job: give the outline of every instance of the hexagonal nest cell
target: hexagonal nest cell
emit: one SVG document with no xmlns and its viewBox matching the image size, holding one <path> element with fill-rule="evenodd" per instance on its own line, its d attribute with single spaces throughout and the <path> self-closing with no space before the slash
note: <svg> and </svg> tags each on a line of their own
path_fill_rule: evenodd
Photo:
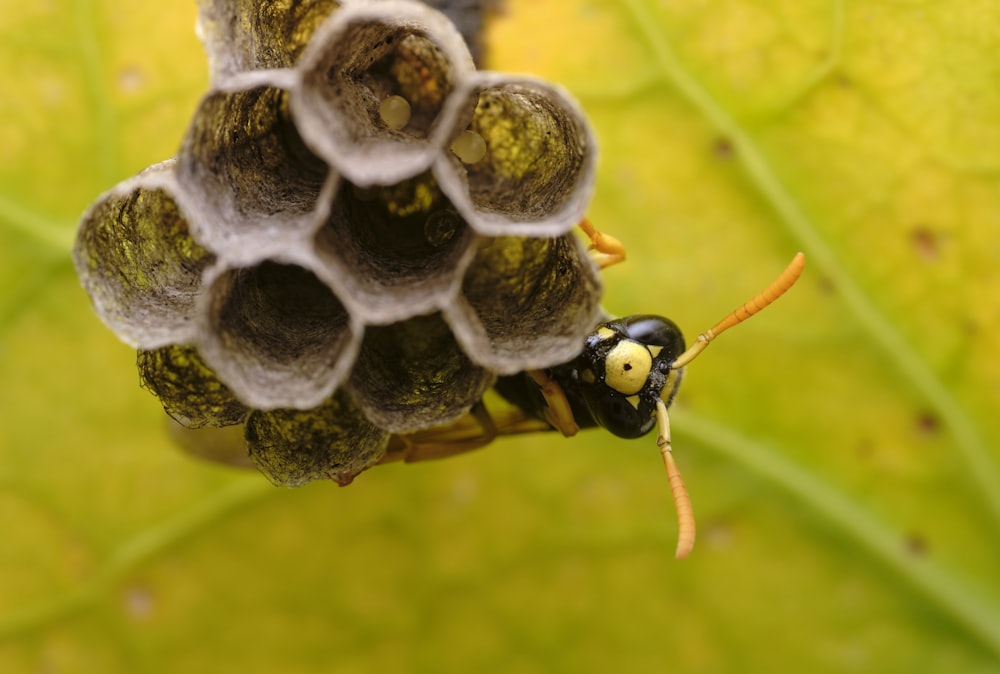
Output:
<svg viewBox="0 0 1000 674">
<path fill-rule="evenodd" d="M 271 87 L 259 87 L 237 92 L 213 92 L 202 100 L 178 156 L 177 179 L 191 197 L 191 202 L 212 226 L 200 236 L 214 249 L 232 255 L 231 249 L 244 247 L 262 232 L 273 239 L 291 236 L 295 231 L 312 228 L 318 198 L 330 171 L 326 164 L 307 149 L 289 115 L 287 91 Z"/>
<path fill-rule="evenodd" d="M 594 268 L 585 257 L 577 240 L 571 234 L 556 238 L 500 237 L 486 240 L 481 244 L 462 281 L 461 301 L 452 306 L 451 322 L 469 353 L 482 365 L 503 374 L 510 374 L 527 369 L 541 368 L 572 359 L 582 348 L 581 335 L 585 335 L 604 317 L 598 305 L 589 300 L 600 292 L 600 281 Z"/>
<path fill-rule="evenodd" d="M 293 109 L 305 138 L 318 154 L 340 168 L 342 174 L 354 183 L 365 186 L 395 182 L 429 167 L 435 156 L 431 135 L 437 126 L 448 95 L 475 69 L 470 56 L 455 27 L 442 15 L 417 3 L 386 0 L 378 4 L 360 3 L 346 6 L 319 30 L 301 62 L 302 86 L 294 92 Z M 410 110 L 403 123 L 386 123 L 382 102 L 397 96 Z"/>
<path fill-rule="evenodd" d="M 479 231 L 493 235 L 511 234 L 541 236 L 561 235 L 578 222 L 589 196 L 579 189 L 580 181 L 587 183 L 594 178 L 594 141 L 581 113 L 562 90 L 550 84 L 528 78 L 515 79 L 488 72 L 470 79 L 466 90 L 455 94 L 453 101 L 474 101 L 474 112 L 466 131 L 483 140 L 485 152 L 483 160 L 470 163 L 464 162 L 454 153 L 445 154 L 441 173 L 454 172 L 462 188 L 452 195 L 467 217 L 480 221 Z M 545 221 L 561 222 L 563 226 L 558 230 L 538 226 Z"/>
<path fill-rule="evenodd" d="M 200 27 L 211 62 L 212 86 L 195 112 L 175 159 L 154 166 L 102 195 L 82 218 L 73 255 L 78 274 L 98 314 L 122 339 L 137 347 L 140 380 L 176 422 L 173 433 L 197 455 L 238 465 L 253 464 L 278 485 L 293 486 L 320 478 L 346 483 L 382 458 L 391 435 L 421 432 L 458 420 L 475 408 L 499 374 L 550 366 L 573 358 L 599 317 L 600 280 L 582 245 L 568 232 L 583 216 L 593 186 L 594 140 L 581 110 L 557 87 L 531 78 L 476 72 L 467 47 L 448 17 L 416 1 L 200 0 Z M 223 447 L 235 439 L 244 444 L 235 452 Z M 463 3 L 440 2 L 458 13 Z"/>
<path fill-rule="evenodd" d="M 226 270 L 219 273 L 207 287 L 205 314 L 208 326 L 199 344 L 202 354 L 221 379 L 234 389 L 249 406 L 260 408 L 291 407 L 307 408 L 317 405 L 330 395 L 349 370 L 355 349 L 356 334 L 348 311 L 332 291 L 312 272 L 300 266 L 268 260 L 252 267 Z"/>
<path fill-rule="evenodd" d="M 73 254 L 78 274 L 100 317 L 127 343 L 142 348 L 153 348 L 173 342 L 190 340 L 194 333 L 195 305 L 203 272 L 216 258 L 193 238 L 190 218 L 175 197 L 180 190 L 172 180 L 173 161 L 153 167 L 102 196 L 84 215 L 79 228 Z"/>
<path fill-rule="evenodd" d="M 428 172 L 397 184 L 364 188 L 348 183 L 342 186 L 333 204 L 328 220 L 319 231 L 316 238 L 316 252 L 336 273 L 358 316 L 368 322 L 382 324 L 404 319 L 417 313 L 432 311 L 449 303 L 454 296 L 455 276 L 468 255 L 475 235 L 438 186 L 433 174 Z"/>
</svg>

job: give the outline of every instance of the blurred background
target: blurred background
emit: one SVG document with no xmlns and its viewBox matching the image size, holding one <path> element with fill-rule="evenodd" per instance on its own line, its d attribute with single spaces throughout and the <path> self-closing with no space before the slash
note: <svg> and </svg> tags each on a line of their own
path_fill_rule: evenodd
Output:
<svg viewBox="0 0 1000 674">
<path fill-rule="evenodd" d="M 613 314 L 668 314 L 692 337 L 762 288 L 801 249 L 809 256 L 803 281 L 773 308 L 723 338 L 691 366 L 672 415 L 675 454 L 694 502 L 700 537 L 689 560 L 673 560 L 677 523 L 654 438 L 626 441 L 595 430 L 567 440 L 554 434 L 502 440 L 479 452 L 436 463 L 378 467 L 344 490 L 329 483 L 282 491 L 257 474 L 201 463 L 171 446 L 157 401 L 138 387 L 133 353 L 96 320 L 68 258 L 77 220 L 89 203 L 117 182 L 175 153 L 195 105 L 208 86 L 205 56 L 194 34 L 195 3 L 0 0 L 0 453 L 0 672 L 802 672 L 1000 672 L 1000 122 L 1000 7 L 984 0 L 954 3 L 795 1 L 507 0 L 486 25 L 487 67 L 540 75 L 567 87 L 588 111 L 600 142 L 601 160 L 591 220 L 626 243 L 629 261 L 605 271 L 605 307 Z"/>
</svg>

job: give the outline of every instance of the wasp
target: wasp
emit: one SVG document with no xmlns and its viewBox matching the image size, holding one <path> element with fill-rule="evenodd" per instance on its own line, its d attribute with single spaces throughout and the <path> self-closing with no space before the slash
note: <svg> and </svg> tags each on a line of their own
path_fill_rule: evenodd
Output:
<svg viewBox="0 0 1000 674">
<path fill-rule="evenodd" d="M 584 428 L 602 427 L 618 437 L 629 439 L 645 436 L 656 428 L 656 442 L 662 455 L 678 518 L 678 542 L 675 555 L 679 560 L 688 556 L 695 545 L 696 529 L 691 500 L 672 453 L 668 409 L 680 387 L 686 366 L 720 334 L 763 309 L 789 290 L 802 274 L 806 258 L 800 251 L 785 270 L 762 291 L 699 336 L 688 348 L 679 327 L 666 317 L 648 314 L 633 315 L 600 323 L 583 341 L 582 352 L 568 363 L 498 378 L 494 389 L 512 408 L 499 414 L 490 412 L 482 401 L 474 406 L 466 416 L 451 424 L 410 434 L 393 436 L 382 463 L 400 460 L 410 462 L 442 458 L 482 447 L 501 436 L 542 431 L 557 431 L 568 438 Z M 596 230 L 586 219 L 579 226 L 590 239 L 595 262 L 602 269 L 625 259 L 624 247 L 617 239 Z"/>
</svg>

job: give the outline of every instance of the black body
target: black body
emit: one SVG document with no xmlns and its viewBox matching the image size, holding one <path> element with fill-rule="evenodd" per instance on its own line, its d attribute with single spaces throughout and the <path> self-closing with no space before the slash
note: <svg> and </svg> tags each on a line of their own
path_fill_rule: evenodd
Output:
<svg viewBox="0 0 1000 674">
<path fill-rule="evenodd" d="M 656 400 L 661 398 L 668 407 L 680 384 L 681 372 L 672 370 L 672 363 L 686 348 L 679 328 L 669 319 L 653 315 L 633 315 L 600 324 L 586 339 L 583 351 L 570 362 L 547 369 L 546 373 L 563 389 L 579 428 L 601 426 L 622 438 L 635 438 L 647 434 L 656 424 Z M 538 386 L 526 372 L 499 378 L 495 389 L 507 400 L 532 416 L 545 420 L 544 412 L 545 402 Z M 615 387 L 615 376 L 608 377 L 607 366 L 609 355 L 633 349 L 636 345 L 645 348 L 649 355 L 635 360 L 643 366 L 642 375 L 645 379 L 638 391 L 622 391 Z M 620 358 L 611 357 L 618 363 Z"/>
</svg>

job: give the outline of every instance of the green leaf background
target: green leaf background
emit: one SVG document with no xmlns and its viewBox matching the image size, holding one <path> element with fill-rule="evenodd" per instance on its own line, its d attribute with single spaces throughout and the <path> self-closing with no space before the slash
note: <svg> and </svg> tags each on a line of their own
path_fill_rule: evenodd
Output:
<svg viewBox="0 0 1000 674">
<path fill-rule="evenodd" d="M 626 442 L 601 433 L 509 439 L 447 462 L 373 469 L 344 490 L 324 483 L 293 491 L 273 488 L 260 476 L 200 463 L 171 446 L 157 402 L 137 386 L 132 353 L 96 321 L 67 256 L 78 216 L 100 191 L 174 152 L 207 81 L 205 57 L 193 33 L 194 3 L 0 0 L 0 466 L 0 672 L 626 672 L 984 672 L 1000 670 L 1000 31 L 1000 6 L 992 2 L 785 0 L 511 0 L 489 28 L 490 68 L 536 73 L 570 88 L 590 114 L 602 147 L 592 220 L 627 243 L 630 260 L 605 272 L 609 312 L 664 312 L 694 335 L 761 288 L 801 248 L 809 258 L 804 280 L 778 305 L 724 337 L 692 366 L 672 416 L 675 452 L 695 505 L 700 538 L 689 560 L 673 560 L 677 524 L 653 439 Z"/>
</svg>

